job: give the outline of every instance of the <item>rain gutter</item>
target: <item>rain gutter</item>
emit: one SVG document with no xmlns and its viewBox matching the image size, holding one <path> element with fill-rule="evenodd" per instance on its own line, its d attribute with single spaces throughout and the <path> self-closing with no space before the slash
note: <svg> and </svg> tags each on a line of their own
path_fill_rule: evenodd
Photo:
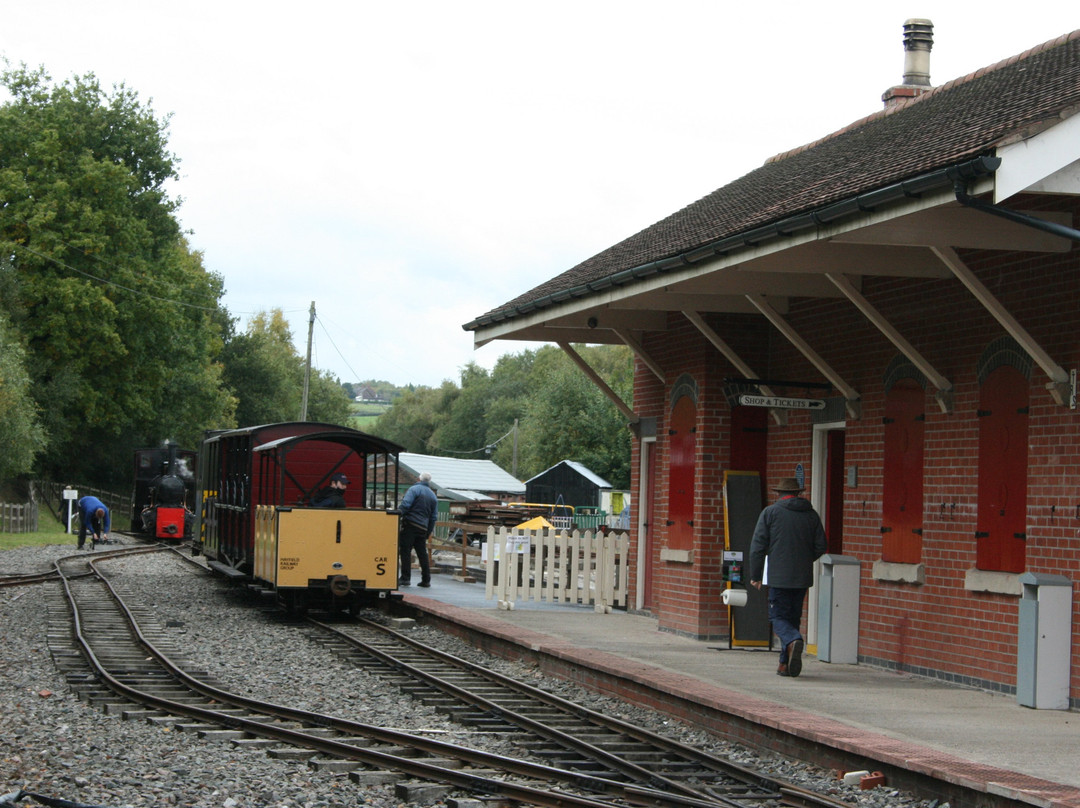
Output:
<svg viewBox="0 0 1080 808">
<path fill-rule="evenodd" d="M 650 262 L 566 289 L 549 294 L 527 303 L 482 316 L 464 325 L 463 329 L 468 331 L 501 322 L 572 299 L 581 298 L 614 286 L 620 286 L 670 270 L 691 265 L 716 256 L 724 256 L 736 250 L 755 247 L 767 240 L 783 237 L 831 223 L 848 216 L 863 212 L 872 212 L 879 207 L 908 198 L 917 198 L 926 193 L 950 186 L 957 187 L 968 181 L 992 174 L 1001 165 L 1001 158 L 982 156 L 852 197 L 745 232 L 717 240 L 676 255 Z"/>
<path fill-rule="evenodd" d="M 1069 227 L 983 201 L 970 196 L 966 193 L 967 187 L 965 182 L 957 180 L 954 186 L 954 191 L 957 201 L 966 206 L 982 212 L 1001 217 L 1013 222 L 1040 230 L 1074 241 L 1080 241 L 1080 231 Z"/>
</svg>

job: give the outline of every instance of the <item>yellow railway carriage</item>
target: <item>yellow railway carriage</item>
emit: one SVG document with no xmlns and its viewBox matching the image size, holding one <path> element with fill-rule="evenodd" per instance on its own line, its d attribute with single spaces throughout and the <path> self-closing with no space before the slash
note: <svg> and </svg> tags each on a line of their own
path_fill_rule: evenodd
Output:
<svg viewBox="0 0 1080 808">
<path fill-rule="evenodd" d="M 359 431 L 322 424 L 295 423 L 221 432 L 207 436 L 200 459 L 201 520 L 199 536 L 212 568 L 231 577 L 249 580 L 276 593 L 278 600 L 289 610 L 302 611 L 312 608 L 356 611 L 366 600 L 384 597 L 398 586 L 397 454 L 402 447 Z M 345 507 L 312 507 L 311 498 L 336 475 L 346 476 Z"/>
</svg>

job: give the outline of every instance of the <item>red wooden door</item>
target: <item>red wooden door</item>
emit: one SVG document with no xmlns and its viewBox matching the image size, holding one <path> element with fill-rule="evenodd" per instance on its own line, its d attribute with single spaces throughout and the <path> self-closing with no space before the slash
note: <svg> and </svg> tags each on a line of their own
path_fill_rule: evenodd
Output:
<svg viewBox="0 0 1080 808">
<path fill-rule="evenodd" d="M 882 560 L 899 563 L 918 564 L 921 560 L 923 518 L 925 393 L 920 385 L 912 380 L 902 380 L 891 389 L 886 399 L 884 422 L 882 549 Z"/>
<path fill-rule="evenodd" d="M 669 487 L 667 533 L 667 546 L 672 549 L 693 549 L 693 520 L 695 487 L 696 405 L 691 398 L 684 396 L 678 400 L 673 408 L 669 433 Z"/>
<path fill-rule="evenodd" d="M 1013 367 L 1004 366 L 995 370 L 987 377 L 980 390 L 979 417 L 978 504 L 976 536 L 977 557 L 975 566 L 983 571 L 1024 572 L 1026 556 L 1026 513 L 1028 437 L 1028 385 L 1025 376 Z"/>
</svg>

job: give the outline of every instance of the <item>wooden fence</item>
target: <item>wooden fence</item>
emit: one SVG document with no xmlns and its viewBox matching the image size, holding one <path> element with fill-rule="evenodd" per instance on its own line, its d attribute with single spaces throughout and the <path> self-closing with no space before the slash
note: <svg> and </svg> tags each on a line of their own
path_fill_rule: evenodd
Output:
<svg viewBox="0 0 1080 808">
<path fill-rule="evenodd" d="M 38 527 L 39 508 L 36 502 L 31 501 L 23 504 L 0 503 L 0 533 L 25 533 L 37 531 Z"/>
<path fill-rule="evenodd" d="M 629 538 L 626 533 L 602 535 L 590 531 L 569 533 L 549 528 L 536 531 L 489 527 L 486 548 L 486 595 L 488 599 L 497 599 L 499 608 L 512 609 L 517 600 L 593 605 L 596 612 L 608 613 L 616 606 L 626 607 L 629 552 Z"/>
<path fill-rule="evenodd" d="M 129 530 L 131 526 L 131 495 L 87 486 L 71 485 L 77 492 L 80 497 L 89 495 L 96 496 L 110 509 L 111 530 Z M 56 515 L 61 523 L 66 526 L 68 510 L 67 500 L 63 499 L 63 492 L 66 486 L 62 483 L 37 480 L 33 484 L 37 499 Z M 73 531 L 77 531 L 78 526 L 76 502 L 71 501 Z"/>
</svg>

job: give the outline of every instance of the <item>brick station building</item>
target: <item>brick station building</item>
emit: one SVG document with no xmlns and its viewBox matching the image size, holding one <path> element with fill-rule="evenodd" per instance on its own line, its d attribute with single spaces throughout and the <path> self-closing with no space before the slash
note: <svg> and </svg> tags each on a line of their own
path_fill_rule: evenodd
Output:
<svg viewBox="0 0 1080 808">
<path fill-rule="evenodd" d="M 496 339 L 549 341 L 560 345 L 624 412 L 634 434 L 632 607 L 656 615 L 660 629 L 702 638 L 736 637 L 740 618 L 722 603 L 726 551 L 738 545 L 779 477 L 799 477 L 826 524 L 831 558 L 857 569 L 854 638 L 858 661 L 1019 694 L 1026 687 L 1023 654 L 1036 642 L 1024 602 L 1054 592 L 1040 614 L 1054 625 L 1048 664 L 1065 669 L 1067 700 L 1074 708 L 1080 695 L 1080 597 L 1080 413 L 1076 408 L 1075 372 L 1080 358 L 1080 30 L 938 87 L 928 84 L 932 24 L 912 19 L 904 27 L 904 82 L 883 94 L 884 107 L 839 131 L 771 159 L 758 169 L 465 325 L 479 346 Z M 573 349 L 574 343 L 624 343 L 636 353 L 634 400 L 621 402 Z M 813 587 L 806 613 L 809 651 L 820 649 L 822 585 Z"/>
</svg>

